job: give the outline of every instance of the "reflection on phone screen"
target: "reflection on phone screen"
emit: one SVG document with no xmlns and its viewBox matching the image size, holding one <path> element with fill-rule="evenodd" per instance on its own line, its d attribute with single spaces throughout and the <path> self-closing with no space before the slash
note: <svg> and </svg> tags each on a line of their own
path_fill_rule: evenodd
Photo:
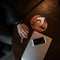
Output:
<svg viewBox="0 0 60 60">
<path fill-rule="evenodd" d="M 34 39 L 33 42 L 34 45 L 38 45 L 46 42 L 45 39 L 45 37 L 41 37 L 41 38 Z"/>
</svg>

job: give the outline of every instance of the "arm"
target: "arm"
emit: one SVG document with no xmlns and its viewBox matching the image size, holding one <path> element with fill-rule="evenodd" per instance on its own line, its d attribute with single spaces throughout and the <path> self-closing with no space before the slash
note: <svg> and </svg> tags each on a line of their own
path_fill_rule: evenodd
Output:
<svg viewBox="0 0 60 60">
<path fill-rule="evenodd" d="M 19 23 L 23 23 L 22 18 L 21 17 L 18 17 L 18 15 L 15 10 L 10 6 L 11 5 L 4 2 L 0 2 L 0 5 L 5 11 L 6 20 L 8 23 L 7 24 L 9 23 L 10 24 L 11 23 L 12 24 L 14 25 Z M 10 23 L 9 22 L 10 22 Z"/>
<path fill-rule="evenodd" d="M 11 8 L 12 7 L 4 3 L 0 3 L 0 5 L 4 10 L 5 8 L 5 14 L 7 18 L 6 21 L 7 25 L 10 24 L 16 25 L 17 27 L 18 33 L 21 37 L 21 35 L 26 38 L 28 34 L 28 30 L 29 30 L 27 26 L 23 23 L 22 19 L 19 19 L 17 13 Z"/>
</svg>

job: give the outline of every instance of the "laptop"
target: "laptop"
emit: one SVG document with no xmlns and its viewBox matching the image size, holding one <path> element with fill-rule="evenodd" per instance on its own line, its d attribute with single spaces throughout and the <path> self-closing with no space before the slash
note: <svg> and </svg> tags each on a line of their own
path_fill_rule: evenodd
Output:
<svg viewBox="0 0 60 60">
<path fill-rule="evenodd" d="M 30 39 L 24 52 L 21 58 L 21 60 L 44 60 L 44 58 L 47 52 L 52 40 L 53 39 L 47 36 L 42 34 L 35 31 L 34 31 Z"/>
</svg>

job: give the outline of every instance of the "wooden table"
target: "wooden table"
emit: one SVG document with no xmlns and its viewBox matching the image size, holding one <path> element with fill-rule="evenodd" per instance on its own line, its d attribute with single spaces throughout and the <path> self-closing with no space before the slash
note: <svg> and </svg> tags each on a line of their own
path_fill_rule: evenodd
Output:
<svg viewBox="0 0 60 60">
<path fill-rule="evenodd" d="M 45 60 L 60 60 L 60 6 L 58 0 L 55 1 L 55 0 L 44 0 L 43 2 L 33 9 L 30 13 L 26 15 L 24 18 L 25 19 L 25 23 L 28 23 L 27 25 L 29 24 L 30 20 L 32 17 L 38 14 L 46 17 L 46 19 L 48 23 L 48 27 L 47 30 L 43 34 L 47 35 L 49 36 L 52 37 L 53 40 L 51 45 L 50 48 L 49 48 L 47 53 L 45 57 Z M 28 43 L 28 41 L 27 40 L 29 40 L 29 39 L 31 35 L 30 35 L 32 33 L 32 30 L 30 31 L 31 33 L 29 34 L 30 36 L 28 37 L 28 39 L 24 39 L 24 41 L 23 44 L 20 44 L 20 37 L 18 36 L 16 28 L 14 29 L 14 34 L 13 35 L 14 35 L 14 38 L 13 38 L 13 50 L 16 60 L 20 60 L 21 56 L 23 54 L 23 52 L 26 46 L 26 41 Z M 24 10 L 23 13 L 26 11 Z M 20 16 L 23 16 L 24 14 Z M 29 8 L 29 7 L 28 7 Z M 23 47 L 24 46 L 24 47 Z"/>
<path fill-rule="evenodd" d="M 19 35 L 18 34 L 16 26 L 14 27 L 13 36 L 13 43 L 12 47 L 14 54 L 16 60 L 21 60 L 21 57 L 27 45 L 29 38 L 30 40 L 31 35 L 33 32 L 32 27 L 31 29 L 30 22 L 29 24 L 30 18 L 29 20 L 25 21 L 27 20 L 23 21 L 28 25 L 29 29 L 29 34 L 27 39 L 24 39 L 23 43 L 21 45 L 20 41 L 21 39 Z M 31 1 L 26 1 L 24 2 L 23 0 L 23 2 L 21 5 L 23 8 L 21 9 L 23 10 L 19 12 L 20 11 L 16 8 L 18 12 L 21 16 L 23 16 L 24 20 L 25 18 L 25 16 L 31 12 L 37 5 L 40 5 L 38 4 L 42 2 L 42 0 L 34 0 L 36 1 L 29 0 Z M 23 3 L 26 5 L 23 6 Z M 28 8 L 29 6 L 29 10 Z M 19 7 L 19 9 L 20 9 L 20 8 Z M 21 14 L 21 12 L 22 12 L 22 13 Z M 21 2 L 22 2 L 22 1 L 21 1 Z"/>
</svg>

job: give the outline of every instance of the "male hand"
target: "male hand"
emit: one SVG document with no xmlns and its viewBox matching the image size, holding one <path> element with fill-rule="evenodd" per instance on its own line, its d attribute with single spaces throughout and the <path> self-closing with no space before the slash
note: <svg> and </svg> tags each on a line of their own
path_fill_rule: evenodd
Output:
<svg viewBox="0 0 60 60">
<path fill-rule="evenodd" d="M 23 36 L 25 38 L 27 38 L 29 32 L 29 28 L 23 23 L 22 24 L 18 24 L 17 27 L 18 33 L 20 37 Z"/>
</svg>

